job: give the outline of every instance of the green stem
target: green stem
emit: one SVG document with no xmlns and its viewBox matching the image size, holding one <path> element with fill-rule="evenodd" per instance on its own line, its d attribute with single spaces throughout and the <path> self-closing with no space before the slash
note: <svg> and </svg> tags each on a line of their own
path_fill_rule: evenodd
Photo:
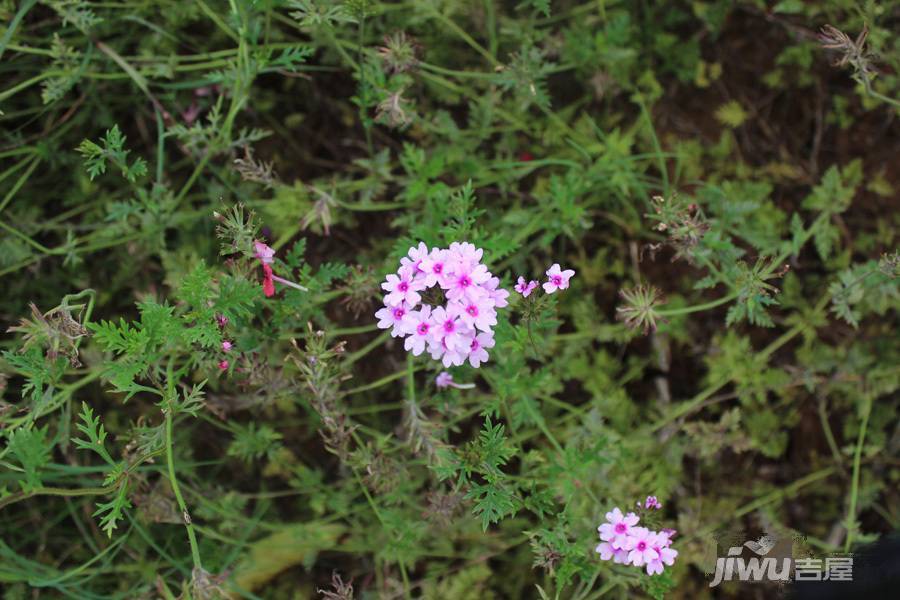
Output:
<svg viewBox="0 0 900 600">
<path fill-rule="evenodd" d="M 557 451 L 562 455 L 566 454 L 565 453 L 563 448 L 549 429 L 546 425 L 543 418 L 539 416 L 535 421 L 538 427 L 547 438 Z"/>
<path fill-rule="evenodd" d="M 732 293 L 720 298 L 706 303 L 679 308 L 665 310 L 665 309 L 657 311 L 659 315 L 667 317 L 704 311 L 712 309 L 732 301 L 739 295 L 735 293 Z"/>
<path fill-rule="evenodd" d="M 0 212 L 4 209 L 23 185 L 27 181 L 41 161 L 40 157 L 35 155 L 31 160 L 31 163 L 24 173 L 20 177 L 0 202 Z"/>
<path fill-rule="evenodd" d="M 173 363 L 170 359 L 167 369 L 168 405 L 165 411 L 165 433 L 166 455 L 168 474 L 171 486 L 182 515 L 187 532 L 195 571 L 201 570 L 202 566 L 197 539 L 189 513 L 176 477 L 174 465 L 173 436 L 173 427 L 175 407 L 174 397 L 176 393 L 175 389 L 173 369 Z"/>
<path fill-rule="evenodd" d="M 416 369 L 414 365 L 413 356 L 411 353 L 407 353 L 407 387 L 408 401 L 415 406 L 416 399 L 414 375 Z"/>
<path fill-rule="evenodd" d="M 383 377 L 373 382 L 359 386 L 360 387 L 353 388 L 342 393 L 343 396 L 347 396 L 381 387 L 391 382 L 404 377 L 408 375 L 408 370 L 403 370 Z"/>
<path fill-rule="evenodd" d="M 846 521 L 847 535 L 844 545 L 844 553 L 849 552 L 857 528 L 856 519 L 856 514 L 858 498 L 861 456 L 872 406 L 872 400 L 870 395 L 866 394 L 862 410 L 862 420 L 857 441 L 854 455 L 850 502 Z"/>
<path fill-rule="evenodd" d="M 102 487 L 76 488 L 72 489 L 52 487 L 43 487 L 32 490 L 28 492 L 18 492 L 10 495 L 0 500 L 0 509 L 11 504 L 37 496 L 46 495 L 54 496 L 73 497 L 95 495 L 102 495 L 110 493 L 118 487 L 120 481 L 118 481 L 108 486 Z"/>
<path fill-rule="evenodd" d="M 390 331 L 385 331 L 361 349 L 347 356 L 345 363 L 347 366 L 351 365 L 359 360 L 386 341 L 390 335 Z"/>
<path fill-rule="evenodd" d="M 476 41 L 464 30 L 451 19 L 435 9 L 433 12 L 434 17 L 436 18 L 465 42 L 473 49 L 484 57 L 494 68 L 503 66 L 491 53 Z"/>
</svg>

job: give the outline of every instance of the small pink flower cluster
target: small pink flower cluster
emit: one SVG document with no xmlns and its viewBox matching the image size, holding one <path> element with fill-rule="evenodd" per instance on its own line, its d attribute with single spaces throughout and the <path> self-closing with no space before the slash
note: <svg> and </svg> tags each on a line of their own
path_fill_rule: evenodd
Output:
<svg viewBox="0 0 900 600">
<path fill-rule="evenodd" d="M 660 510 L 662 507 L 656 496 L 647 496 L 644 504 L 644 508 L 649 509 Z M 639 501 L 635 504 L 640 510 L 641 504 Z"/>
<path fill-rule="evenodd" d="M 558 290 L 563 290 L 568 288 L 570 279 L 575 275 L 575 271 L 571 269 L 562 270 L 558 263 L 554 263 L 546 272 L 547 280 L 542 286 L 546 294 L 551 294 Z M 513 289 L 526 298 L 538 287 L 538 282 L 534 280 L 526 281 L 523 276 L 519 276 L 516 284 Z"/>
<path fill-rule="evenodd" d="M 417 357 L 427 348 L 433 359 L 440 359 L 445 367 L 462 365 L 467 359 L 471 366 L 477 368 L 489 358 L 487 349 L 494 347 L 493 327 L 497 324 L 496 309 L 507 306 L 508 291 L 499 288 L 499 279 L 493 276 L 481 261 L 484 251 L 467 242 L 453 242 L 448 249 L 434 248 L 430 250 L 423 241 L 410 249 L 408 255 L 401 259 L 401 265 L 397 273 L 388 275 L 382 287 L 387 293 L 384 298 L 385 307 L 376 312 L 379 328 L 390 329 L 392 337 L 405 337 L 404 348 Z M 446 298 L 445 306 L 433 307 L 425 303 L 416 311 L 422 300 L 421 292 L 436 285 L 442 289 Z"/>
<path fill-rule="evenodd" d="M 670 547 L 675 531 L 670 529 L 664 529 L 660 532 L 652 531 L 644 527 L 637 527 L 640 518 L 633 512 L 624 515 L 618 507 L 605 514 L 608 521 L 598 527 L 601 542 L 595 549 L 602 560 L 611 560 L 620 564 L 630 564 L 637 567 L 645 566 L 648 575 L 661 574 L 665 566 L 672 566 L 679 552 Z"/>
</svg>

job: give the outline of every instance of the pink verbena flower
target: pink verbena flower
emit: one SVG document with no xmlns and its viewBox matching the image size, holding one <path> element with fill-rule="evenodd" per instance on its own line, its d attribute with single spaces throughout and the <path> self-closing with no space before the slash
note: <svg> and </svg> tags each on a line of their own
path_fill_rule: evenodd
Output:
<svg viewBox="0 0 900 600">
<path fill-rule="evenodd" d="M 384 298 L 385 305 L 394 306 L 398 306 L 405 302 L 412 306 L 417 305 L 422 298 L 418 292 L 424 288 L 424 281 L 415 279 L 415 273 L 412 268 L 407 266 L 400 269 L 397 274 L 388 274 L 387 281 L 382 283 L 381 287 L 389 293 Z"/>
<path fill-rule="evenodd" d="M 233 345 L 232 342 L 228 341 L 229 340 L 224 340 L 221 345 L 222 349 L 224 352 L 228 352 L 232 349 Z"/>
<path fill-rule="evenodd" d="M 385 306 L 374 314 L 379 320 L 377 326 L 382 329 L 386 329 L 391 328 L 391 337 L 398 337 L 403 336 L 408 329 L 409 319 L 408 313 L 409 311 L 409 305 L 402 303 L 397 306 Z"/>
<path fill-rule="evenodd" d="M 514 287 L 515 291 L 527 298 L 533 291 L 538 285 L 538 282 L 533 280 L 527 282 L 523 276 L 519 276 L 517 282 L 517 283 Z"/>
<path fill-rule="evenodd" d="M 499 288 L 500 279 L 496 277 L 491 277 L 483 286 L 487 291 L 489 296 L 494 303 L 495 308 L 503 308 L 509 305 L 507 299 L 509 297 L 509 293 L 506 289 Z"/>
<path fill-rule="evenodd" d="M 469 326 L 486 332 L 491 330 L 497 323 L 493 300 L 489 296 L 484 296 L 475 300 L 467 300 L 450 304 L 448 310 L 453 315 L 459 317 L 462 322 Z"/>
<path fill-rule="evenodd" d="M 222 359 L 218 364 L 218 368 L 222 371 L 224 371 L 228 369 L 230 365 L 228 360 L 227 360 Z"/>
<path fill-rule="evenodd" d="M 656 496 L 647 496 L 644 506 L 645 508 L 658 510 L 662 508 L 661 504 L 658 500 Z"/>
<path fill-rule="evenodd" d="M 570 269 L 562 271 L 558 263 L 554 263 L 546 273 L 548 281 L 544 283 L 542 287 L 547 294 L 551 294 L 560 289 L 567 289 L 569 286 L 569 280 L 575 275 L 575 271 Z"/>
<path fill-rule="evenodd" d="M 431 329 L 432 325 L 431 320 L 431 306 L 425 305 L 418 311 L 411 311 L 406 322 L 406 332 L 408 336 L 404 342 L 404 348 L 415 356 L 420 356 L 432 339 Z"/>
<path fill-rule="evenodd" d="M 436 360 L 441 360 L 444 367 L 459 366 L 463 364 L 466 360 L 474 330 L 462 330 L 460 334 L 458 346 L 453 347 L 449 347 L 444 339 L 436 343 L 434 342 L 428 347 L 432 358 Z"/>
<path fill-rule="evenodd" d="M 479 368 L 480 364 L 488 361 L 489 357 L 487 350 L 491 348 L 495 345 L 492 332 L 487 332 L 483 333 L 479 333 L 471 339 L 468 356 L 468 361 L 473 368 Z"/>
<path fill-rule="evenodd" d="M 627 559 L 628 551 L 623 548 L 615 548 L 608 542 L 602 542 L 595 547 L 595 552 L 599 553 L 601 560 L 608 560 L 613 559 L 616 564 L 625 564 L 629 561 Z"/>
<path fill-rule="evenodd" d="M 639 567 L 659 558 L 659 555 L 652 545 L 656 542 L 655 536 L 650 530 L 644 527 L 635 527 L 631 529 L 624 548 L 629 551 L 628 557 L 628 561 L 635 566 Z"/>
<path fill-rule="evenodd" d="M 652 533 L 650 537 L 650 543 L 651 547 L 657 554 L 658 557 L 646 563 L 646 570 L 648 575 L 661 574 L 664 569 L 663 565 L 672 566 L 679 552 L 670 547 L 671 541 L 668 534 L 664 532 Z"/>
<path fill-rule="evenodd" d="M 451 300 L 463 300 L 474 301 L 487 294 L 487 290 L 482 287 L 491 277 L 485 265 L 481 264 L 471 265 L 467 263 L 457 263 L 447 278 L 447 297 Z"/>
<path fill-rule="evenodd" d="M 613 547 L 617 549 L 624 548 L 633 529 L 639 520 L 638 516 L 631 511 L 625 516 L 617 506 L 611 511 L 606 513 L 607 523 L 602 524 L 598 528 L 601 540 L 610 542 Z"/>
<path fill-rule="evenodd" d="M 481 262 L 483 254 L 483 250 L 475 247 L 474 245 L 468 242 L 453 242 L 450 246 L 449 251 L 451 255 L 458 264 L 461 263 L 465 265 L 473 265 Z"/>
<path fill-rule="evenodd" d="M 420 266 L 424 273 L 425 277 L 424 282 L 426 287 L 430 287 L 437 284 L 444 288 L 448 287 L 447 276 L 451 267 L 449 254 L 449 250 L 439 249 L 435 248 L 423 259 Z"/>
<path fill-rule="evenodd" d="M 430 255 L 428 248 L 424 242 L 419 242 L 418 246 L 410 247 L 407 257 L 401 257 L 401 267 L 411 267 L 414 274 L 424 273 L 424 271 L 421 267 L 422 263 Z"/>
<path fill-rule="evenodd" d="M 456 351 L 463 341 L 465 326 L 458 318 L 449 311 L 443 307 L 436 307 L 431 313 L 431 335 L 434 343 L 443 347 L 444 352 L 451 351 Z"/>
</svg>

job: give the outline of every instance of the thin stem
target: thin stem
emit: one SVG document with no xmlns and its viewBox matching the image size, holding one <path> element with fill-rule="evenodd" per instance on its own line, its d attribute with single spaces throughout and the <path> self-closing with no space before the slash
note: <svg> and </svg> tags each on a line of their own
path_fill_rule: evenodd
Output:
<svg viewBox="0 0 900 600">
<path fill-rule="evenodd" d="M 182 516 L 186 527 L 195 571 L 202 570 L 202 565 L 196 536 L 190 516 L 175 474 L 173 444 L 173 426 L 175 407 L 175 388 L 173 368 L 173 361 L 170 360 L 167 369 L 168 405 L 165 411 L 165 437 L 167 466 L 170 483 L 178 505 L 182 512 Z"/>
<path fill-rule="evenodd" d="M 414 363 L 413 356 L 411 353 L 407 353 L 407 367 L 406 371 L 407 375 L 407 391 L 408 401 L 414 406 L 416 402 L 416 398 L 414 374 L 416 370 Z"/>
<path fill-rule="evenodd" d="M 4 209 L 23 185 L 27 181 L 41 161 L 40 156 L 34 156 L 31 160 L 31 164 L 11 188 L 0 202 L 0 212 Z"/>
<path fill-rule="evenodd" d="M 32 490 L 28 492 L 20 492 L 14 493 L 0 500 L 0 509 L 11 504 L 37 496 L 45 495 L 54 496 L 72 497 L 96 495 L 102 495 L 110 493 L 118 487 L 119 482 L 117 481 L 109 486 L 101 487 L 79 488 L 74 489 L 51 487 L 43 487 Z"/>
<path fill-rule="evenodd" d="M 824 396 L 818 400 L 818 413 L 821 425 L 826 438 L 826 440 L 835 460 L 839 467 L 843 468 L 843 462 L 841 454 L 828 421 L 828 417 L 826 404 Z"/>
<path fill-rule="evenodd" d="M 390 335 L 390 331 L 385 331 L 361 349 L 349 355 L 344 363 L 348 366 L 356 362 L 373 350 L 385 342 Z"/>
<path fill-rule="evenodd" d="M 381 378 L 373 382 L 359 386 L 360 387 L 353 388 L 342 393 L 343 396 L 347 396 L 381 387 L 391 382 L 404 377 L 408 375 L 408 370 L 405 370 L 394 373 Z"/>
<path fill-rule="evenodd" d="M 433 15 L 477 52 L 487 59 L 494 68 L 503 66 L 491 53 L 476 41 L 464 30 L 452 20 L 435 9 Z"/>
<path fill-rule="evenodd" d="M 856 515 L 859 487 L 860 470 L 861 456 L 872 406 L 872 400 L 870 395 L 866 393 L 862 410 L 862 420 L 854 454 L 852 479 L 850 501 L 846 522 L 847 534 L 844 545 L 844 553 L 849 552 L 855 534 L 857 529 L 856 519 Z"/>
<path fill-rule="evenodd" d="M 562 456 L 566 453 L 563 448 L 549 429 L 546 425 L 543 418 L 539 416 L 535 421 L 538 427 L 547 438 L 554 447 Z"/>
<path fill-rule="evenodd" d="M 735 293 L 732 293 L 725 296 L 706 303 L 673 309 L 664 309 L 657 311 L 659 315 L 668 317 L 699 312 L 712 309 L 732 301 L 739 295 Z"/>
</svg>

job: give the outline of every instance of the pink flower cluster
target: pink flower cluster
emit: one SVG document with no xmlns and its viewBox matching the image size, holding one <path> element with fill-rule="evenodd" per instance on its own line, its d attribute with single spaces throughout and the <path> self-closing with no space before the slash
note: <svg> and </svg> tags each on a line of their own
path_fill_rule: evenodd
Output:
<svg viewBox="0 0 900 600">
<path fill-rule="evenodd" d="M 546 271 L 547 281 L 542 284 L 545 293 L 551 294 L 558 290 L 564 290 L 568 288 L 570 279 L 575 275 L 575 271 L 571 269 L 562 270 L 558 263 L 555 263 Z M 534 280 L 526 281 L 523 276 L 519 276 L 516 284 L 513 289 L 526 298 L 538 287 L 538 282 Z"/>
<path fill-rule="evenodd" d="M 658 510 L 662 508 L 661 504 L 658 500 L 656 496 L 649 495 L 646 499 L 644 504 L 644 508 L 648 509 Z M 641 503 L 637 501 L 636 506 L 641 509 Z"/>
<path fill-rule="evenodd" d="M 610 512 L 606 513 L 607 522 L 598 527 L 601 543 L 595 548 L 602 560 L 612 560 L 616 563 L 644 567 L 649 575 L 659 574 L 663 572 L 664 566 L 672 566 L 679 552 L 671 548 L 671 537 L 675 534 L 674 530 L 667 529 L 657 532 L 644 527 L 638 527 L 639 517 L 633 512 L 624 515 L 617 506 Z"/>
<path fill-rule="evenodd" d="M 410 249 L 408 255 L 401 259 L 401 265 L 397 273 L 388 275 L 381 287 L 387 292 L 384 298 L 385 306 L 376 312 L 379 328 L 390 329 L 392 337 L 405 337 L 404 348 L 417 357 L 427 349 L 433 359 L 442 361 L 445 367 L 462 365 L 467 359 L 471 366 L 477 368 L 489 358 L 487 350 L 494 346 L 493 327 L 497 324 L 496 309 L 507 306 L 509 292 L 499 287 L 499 279 L 491 274 L 482 262 L 483 250 L 467 242 L 453 242 L 448 249 L 434 248 L 430 250 L 423 241 Z M 423 303 L 421 292 L 436 285 L 443 289 L 446 305 L 434 307 Z"/>
</svg>

